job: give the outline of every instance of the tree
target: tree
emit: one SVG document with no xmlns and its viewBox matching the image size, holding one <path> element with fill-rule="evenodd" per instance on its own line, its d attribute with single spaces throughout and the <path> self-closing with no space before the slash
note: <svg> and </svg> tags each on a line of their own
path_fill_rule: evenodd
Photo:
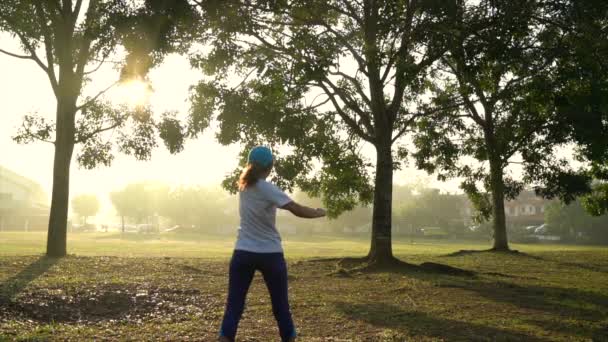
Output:
<svg viewBox="0 0 608 342">
<path fill-rule="evenodd" d="M 608 2 L 599 0 L 580 1 L 564 0 L 555 4 L 557 14 L 552 21 L 561 29 L 564 48 L 557 58 L 558 75 L 555 88 L 557 92 L 555 103 L 560 121 L 568 130 L 572 139 L 577 145 L 577 158 L 585 164 L 584 174 L 595 181 L 593 185 L 580 188 L 574 187 L 569 184 L 557 184 L 550 189 L 549 195 L 576 194 L 587 193 L 586 197 L 581 201 L 590 213 L 598 216 L 608 212 L 608 142 L 608 65 L 605 60 L 608 50 Z"/>
<path fill-rule="evenodd" d="M 119 130 L 117 142 L 118 150 L 141 159 L 149 158 L 152 148 L 156 145 L 155 136 L 157 131 L 171 152 L 181 151 L 183 139 L 179 122 L 167 113 L 160 122 L 153 119 L 149 109 L 129 110 L 114 108 L 102 99 L 107 89 L 94 96 L 85 97 L 82 92 L 85 85 L 93 80 L 93 76 L 106 62 L 122 68 L 121 79 L 112 85 L 133 79 L 145 80 L 146 72 L 167 53 L 183 49 L 188 41 L 189 29 L 195 28 L 196 13 L 186 1 L 150 0 L 140 2 L 89 0 L 62 0 L 46 1 L 24 0 L 9 0 L 0 2 L 0 31 L 8 32 L 20 42 L 22 53 L 0 49 L 1 53 L 17 58 L 31 60 L 46 74 L 56 99 L 55 118 L 54 122 L 35 115 L 27 115 L 15 139 L 19 143 L 27 143 L 36 140 L 54 143 L 53 186 L 47 245 L 47 256 L 62 256 L 66 255 L 66 229 L 68 210 L 70 164 L 75 145 L 80 143 L 82 147 L 77 159 L 84 168 L 91 168 L 99 164 L 109 165 L 112 160 L 113 144 L 102 137 L 104 132 Z M 128 53 L 124 61 L 107 61 L 123 47 Z"/>
<path fill-rule="evenodd" d="M 95 195 L 91 194 L 85 194 L 74 197 L 72 200 L 72 208 L 75 213 L 80 216 L 84 218 L 84 224 L 87 224 L 87 219 L 91 216 L 95 216 L 99 211 L 100 206 L 99 201 Z"/>
<path fill-rule="evenodd" d="M 461 1 L 448 53 L 442 58 L 438 73 L 439 85 L 435 90 L 435 101 L 441 102 L 456 96 L 463 102 L 461 107 L 421 120 L 415 140 L 417 165 L 431 173 L 437 171 L 441 180 L 450 177 L 463 177 L 462 187 L 478 210 L 480 220 L 493 219 L 494 242 L 492 250 L 509 251 L 504 206 L 505 199 L 514 199 L 524 187 L 525 183 L 544 182 L 549 184 L 566 179 L 573 184 L 584 186 L 586 180 L 577 178 L 567 160 L 555 157 L 555 148 L 568 143 L 567 131 L 557 122 L 552 88 L 556 57 L 561 48 L 560 33 L 554 25 L 548 23 L 553 14 L 539 1 L 497 1 L 483 0 L 477 3 Z M 523 167 L 523 179 L 517 181 L 510 176 L 509 166 L 514 164 Z M 479 189 L 480 183 L 485 189 Z"/>
<path fill-rule="evenodd" d="M 115 209 L 121 218 L 122 226 L 122 232 L 124 233 L 125 229 L 124 225 L 126 217 L 132 218 L 136 223 L 145 222 L 149 217 L 159 213 L 159 209 L 162 198 L 166 197 L 168 192 L 168 187 L 162 184 L 141 182 L 143 183 L 137 183 L 129 184 L 121 190 L 110 193 L 110 199 Z"/>
<path fill-rule="evenodd" d="M 236 215 L 229 217 L 224 213 L 230 209 L 231 204 L 235 208 L 233 199 L 227 196 L 225 192 L 220 189 L 208 188 L 197 186 L 192 186 L 188 187 L 182 186 L 166 192 L 159 196 L 158 209 L 158 214 L 170 219 L 173 223 L 185 226 L 189 226 L 196 225 L 201 231 L 212 227 L 217 228 L 227 224 L 233 224 L 236 228 L 237 222 L 233 221 Z"/>
<path fill-rule="evenodd" d="M 406 225 L 415 229 L 427 226 L 443 228 L 454 234 L 461 233 L 464 227 L 463 215 L 462 211 L 465 207 L 466 203 L 464 197 L 461 195 L 448 194 L 440 193 L 439 189 L 426 188 L 420 193 L 401 205 L 397 210 L 397 220 Z"/>
<path fill-rule="evenodd" d="M 194 89 L 189 125 L 190 133 L 194 135 L 206 128 L 214 118 L 220 122 L 219 143 L 243 142 L 243 164 L 247 149 L 256 144 L 265 143 L 274 147 L 277 158 L 274 180 L 290 191 L 296 186 L 314 197 L 320 197 L 333 217 L 360 204 L 373 203 L 371 247 L 367 259 L 372 264 L 389 264 L 396 261 L 392 253 L 391 232 L 393 172 L 405 155 L 405 149 L 397 142 L 408 133 L 416 119 L 432 111 L 420 97 L 429 87 L 428 70 L 445 52 L 446 33 L 453 9 L 453 1 L 353 1 L 349 0 L 317 1 L 270 1 L 230 0 L 226 1 L 198 1 L 206 23 L 212 28 L 208 32 L 211 48 L 193 56 L 192 63 L 214 78 L 202 80 Z M 367 144 L 376 151 L 376 163 L 371 163 L 361 156 L 361 146 Z M 223 184 L 233 191 L 237 171 Z M 236 85 L 230 82 L 230 76 L 236 74 L 244 78 Z M 376 167 L 372 184 L 368 171 L 370 167 Z"/>
<path fill-rule="evenodd" d="M 594 216 L 587 212 L 579 199 L 568 204 L 557 201 L 552 202 L 545 210 L 545 219 L 550 233 L 561 236 L 565 240 L 608 244 L 608 230 L 606 230 L 608 223 L 608 215 Z"/>
</svg>

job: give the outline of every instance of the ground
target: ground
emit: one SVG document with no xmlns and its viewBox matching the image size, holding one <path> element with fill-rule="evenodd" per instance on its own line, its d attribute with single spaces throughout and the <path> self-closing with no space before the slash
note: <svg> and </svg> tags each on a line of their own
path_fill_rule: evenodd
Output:
<svg viewBox="0 0 608 342">
<path fill-rule="evenodd" d="M 287 239 L 285 246 L 289 266 L 292 312 L 302 341 L 608 341 L 608 249 L 599 247 L 516 245 L 517 254 L 477 253 L 448 256 L 459 249 L 484 249 L 489 243 L 465 243 L 422 241 L 395 241 L 395 254 L 400 259 L 415 264 L 431 262 L 447 265 L 472 272 L 460 275 L 408 268 L 372 273 L 348 272 L 355 265 L 342 257 L 364 255 L 368 247 L 366 239 L 347 241 L 336 238 L 320 238 L 312 240 Z M 0 238 L 0 340 L 179 340 L 214 341 L 220 324 L 226 294 L 227 264 L 233 242 L 228 238 L 181 237 L 160 235 L 73 234 L 69 241 L 70 257 L 50 260 L 41 256 L 45 242 L 43 233 L 4 233 Z M 276 341 L 278 336 L 264 284 L 258 274 L 253 282 L 245 314 L 239 329 L 238 341 Z"/>
</svg>

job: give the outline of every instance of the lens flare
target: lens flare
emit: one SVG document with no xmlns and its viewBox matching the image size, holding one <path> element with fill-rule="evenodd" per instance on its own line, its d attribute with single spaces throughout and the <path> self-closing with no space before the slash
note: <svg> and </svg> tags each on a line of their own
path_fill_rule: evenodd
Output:
<svg viewBox="0 0 608 342">
<path fill-rule="evenodd" d="M 151 93 L 151 89 L 150 85 L 146 82 L 142 80 L 131 80 L 124 83 L 119 86 L 118 95 L 118 102 L 125 104 L 131 107 L 142 107 L 148 104 Z"/>
</svg>

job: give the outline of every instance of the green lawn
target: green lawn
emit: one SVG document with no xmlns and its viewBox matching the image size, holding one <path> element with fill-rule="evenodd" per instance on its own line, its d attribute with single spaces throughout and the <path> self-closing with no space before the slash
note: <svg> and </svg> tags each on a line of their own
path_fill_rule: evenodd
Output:
<svg viewBox="0 0 608 342">
<path fill-rule="evenodd" d="M 521 254 L 479 253 L 456 256 L 445 256 L 460 249 L 486 249 L 489 244 L 427 241 L 396 241 L 394 247 L 396 256 L 411 263 L 435 262 L 475 272 L 473 276 L 458 276 L 410 268 L 376 273 L 336 272 L 348 264 L 335 259 L 345 256 L 362 256 L 367 252 L 368 241 L 364 239 L 347 241 L 336 238 L 301 239 L 286 238 L 285 246 L 290 272 L 290 293 L 294 318 L 302 341 L 608 341 L 608 248 L 547 245 L 513 245 Z M 6 233 L 0 233 L 0 340 L 179 340 L 214 341 L 220 322 L 225 298 L 227 261 L 232 249 L 233 239 L 213 237 L 183 237 L 166 235 L 74 234 L 69 237 L 69 252 L 74 255 L 61 259 L 42 258 L 46 238 L 40 233 Z M 256 275 L 239 332 L 239 341 L 276 341 L 277 333 L 263 281 Z"/>
<path fill-rule="evenodd" d="M 162 257 L 210 258 L 214 259 L 230 257 L 234 244 L 234 236 L 179 235 L 164 233 L 159 234 L 115 233 L 75 233 L 68 236 L 68 253 L 83 256 Z M 293 259 L 356 256 L 363 256 L 369 251 L 369 239 L 363 237 L 351 238 L 321 236 L 316 238 L 287 236 L 283 238 L 286 256 Z M 473 242 L 409 239 L 395 237 L 393 249 L 396 256 L 427 255 L 441 255 L 464 249 L 486 249 L 490 247 L 490 242 Z M 38 232 L 0 232 L 0 256 L 44 254 L 46 245 L 46 233 Z M 553 251 L 602 251 L 606 248 L 568 245 L 527 244 L 529 245 L 512 244 L 512 248 L 529 253 Z"/>
</svg>

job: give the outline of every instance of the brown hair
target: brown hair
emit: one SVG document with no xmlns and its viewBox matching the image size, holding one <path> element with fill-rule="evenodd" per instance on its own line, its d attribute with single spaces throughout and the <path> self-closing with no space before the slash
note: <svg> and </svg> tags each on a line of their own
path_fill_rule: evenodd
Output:
<svg viewBox="0 0 608 342">
<path fill-rule="evenodd" d="M 253 162 L 248 164 L 246 168 L 242 172 L 237 184 L 240 191 L 244 191 L 248 187 L 253 185 L 267 172 L 272 168 L 272 164 L 267 167 L 263 167 L 255 162 Z"/>
</svg>

